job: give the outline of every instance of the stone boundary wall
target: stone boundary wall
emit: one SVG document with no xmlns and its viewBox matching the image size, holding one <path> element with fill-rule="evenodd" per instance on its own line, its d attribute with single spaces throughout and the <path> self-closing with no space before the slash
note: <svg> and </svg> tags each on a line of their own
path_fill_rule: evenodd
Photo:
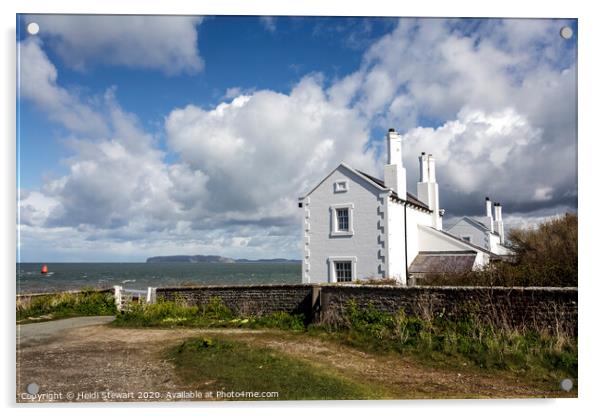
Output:
<svg viewBox="0 0 602 416">
<path fill-rule="evenodd" d="M 478 319 L 498 325 L 505 325 L 515 328 L 547 328 L 553 331 L 561 329 L 573 334 L 577 334 L 578 298 L 577 288 L 515 287 L 433 287 L 353 286 L 341 287 L 323 286 L 320 295 L 320 321 L 337 321 L 341 319 L 348 301 L 354 300 L 359 307 L 366 307 L 370 304 L 378 310 L 394 314 L 402 308 L 408 316 L 416 316 L 428 319 L 441 314 L 445 316 L 456 317 L 472 311 Z"/>
<path fill-rule="evenodd" d="M 454 317 L 471 310 L 482 320 L 513 327 L 546 328 L 554 330 L 560 327 L 573 334 L 577 334 L 578 288 L 514 287 L 405 287 L 360 285 L 251 285 L 247 286 L 213 286 L 178 288 L 156 288 L 158 300 L 182 300 L 188 304 L 201 307 L 209 302 L 212 297 L 219 297 L 225 305 L 235 312 L 244 315 L 262 315 L 280 311 L 305 314 L 308 322 L 337 322 L 344 318 L 344 308 L 353 299 L 359 307 L 366 307 L 370 304 L 378 310 L 393 314 L 403 309 L 407 315 L 426 318 L 442 314 Z"/>
<path fill-rule="evenodd" d="M 307 319 L 311 319 L 312 301 L 312 287 L 308 285 L 256 285 L 242 286 L 235 285 L 231 286 L 209 286 L 184 288 L 180 287 L 168 288 L 156 288 L 156 299 L 169 301 L 180 300 L 187 304 L 201 307 L 209 302 L 212 297 L 219 297 L 225 305 L 237 314 L 248 315 L 264 315 L 281 311 L 293 314 L 305 314 Z"/>
</svg>

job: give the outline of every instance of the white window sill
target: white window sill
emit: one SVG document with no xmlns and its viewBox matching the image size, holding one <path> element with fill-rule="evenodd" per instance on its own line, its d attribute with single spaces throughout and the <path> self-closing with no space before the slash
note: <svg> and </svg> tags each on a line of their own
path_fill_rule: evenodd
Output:
<svg viewBox="0 0 602 416">
<path fill-rule="evenodd" d="M 330 237 L 349 237 L 354 235 L 354 232 L 352 231 L 335 231 L 330 233 Z"/>
</svg>

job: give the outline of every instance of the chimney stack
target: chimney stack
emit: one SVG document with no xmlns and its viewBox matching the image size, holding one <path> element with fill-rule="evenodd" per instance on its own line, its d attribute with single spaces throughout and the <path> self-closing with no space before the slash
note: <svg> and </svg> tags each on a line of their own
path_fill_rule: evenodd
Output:
<svg viewBox="0 0 602 416">
<path fill-rule="evenodd" d="M 402 157 L 401 135 L 392 128 L 387 132 L 387 163 L 384 169 L 384 178 L 385 186 L 394 190 L 400 198 L 406 200 L 406 171 L 403 166 Z"/>
<path fill-rule="evenodd" d="M 420 168 L 420 181 L 417 186 L 418 199 L 427 205 L 432 212 L 432 227 L 438 230 L 442 230 L 442 218 L 439 206 L 439 202 L 438 185 L 436 181 L 435 168 L 435 158 L 430 154 L 426 155 L 423 151 L 419 158 Z"/>
<path fill-rule="evenodd" d="M 489 197 L 485 197 L 486 205 L 486 214 L 487 220 L 486 224 L 490 231 L 493 232 L 494 230 L 494 222 L 492 214 L 492 203 Z"/>
<path fill-rule="evenodd" d="M 495 203 L 494 206 L 494 211 L 495 217 L 494 222 L 495 230 L 500 236 L 500 240 L 501 244 L 504 244 L 505 237 L 504 234 L 504 229 L 502 217 L 502 207 L 500 203 Z"/>
</svg>

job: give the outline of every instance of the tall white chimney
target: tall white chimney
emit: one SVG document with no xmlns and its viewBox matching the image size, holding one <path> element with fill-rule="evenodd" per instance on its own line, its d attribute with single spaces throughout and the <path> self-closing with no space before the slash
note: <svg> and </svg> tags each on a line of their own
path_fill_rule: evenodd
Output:
<svg viewBox="0 0 602 416">
<path fill-rule="evenodd" d="M 492 214 L 492 203 L 489 197 L 485 197 L 486 205 L 486 214 L 487 220 L 486 224 L 489 230 L 493 232 L 494 230 L 494 222 Z"/>
<path fill-rule="evenodd" d="M 406 200 L 406 169 L 403 167 L 402 156 L 401 135 L 391 128 L 387 134 L 387 163 L 384 168 L 384 178 L 385 186 L 394 190 L 400 198 Z"/>
<path fill-rule="evenodd" d="M 435 166 L 435 159 L 431 154 L 427 155 L 423 152 L 419 158 L 420 166 L 420 181 L 417 186 L 418 199 L 427 205 L 432 212 L 432 227 L 438 230 L 442 230 L 442 219 L 439 207 L 439 202 L 438 185 L 436 181 Z"/>
<path fill-rule="evenodd" d="M 495 230 L 500 236 L 500 241 L 503 245 L 505 238 L 504 233 L 504 229 L 502 217 L 502 207 L 500 203 L 495 203 L 494 206 L 495 220 L 494 222 L 495 226 Z"/>
</svg>

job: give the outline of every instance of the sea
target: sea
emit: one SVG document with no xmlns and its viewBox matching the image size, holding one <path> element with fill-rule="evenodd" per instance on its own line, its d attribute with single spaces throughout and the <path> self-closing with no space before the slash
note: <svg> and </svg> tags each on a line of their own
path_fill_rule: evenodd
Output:
<svg viewBox="0 0 602 416">
<path fill-rule="evenodd" d="M 301 263 L 290 263 L 254 262 L 252 263 L 45 263 L 49 269 L 47 274 L 41 274 L 42 263 L 17 263 L 16 283 L 17 293 L 42 293 L 93 288 L 98 289 L 111 288 L 116 285 L 134 289 L 145 289 L 150 286 L 155 287 L 169 287 L 195 285 L 235 285 L 258 284 L 301 284 Z"/>
</svg>

